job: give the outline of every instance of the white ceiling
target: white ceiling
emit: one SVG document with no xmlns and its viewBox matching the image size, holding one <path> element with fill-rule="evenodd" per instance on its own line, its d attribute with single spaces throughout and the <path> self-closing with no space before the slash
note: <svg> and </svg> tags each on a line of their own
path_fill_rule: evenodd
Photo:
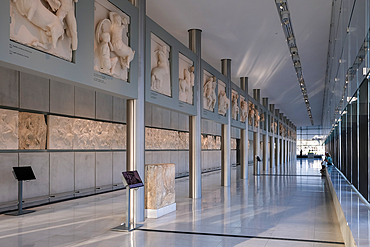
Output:
<svg viewBox="0 0 370 247">
<path fill-rule="evenodd" d="M 307 126 L 311 124 L 309 119 L 290 55 L 274 0 L 153 0 L 147 0 L 147 15 L 184 44 L 188 47 L 188 29 L 197 28 L 202 29 L 202 58 L 220 71 L 221 64 L 220 60 L 224 58 L 232 58 L 232 81 L 238 85 L 239 77 L 249 76 L 249 94 L 253 95 L 252 90 L 257 88 L 261 89 L 261 97 L 269 97 L 269 103 L 273 103 L 297 126 Z M 315 125 L 321 125 L 322 106 L 331 13 L 331 0 L 288 0 L 288 6 L 299 53 Z"/>
</svg>

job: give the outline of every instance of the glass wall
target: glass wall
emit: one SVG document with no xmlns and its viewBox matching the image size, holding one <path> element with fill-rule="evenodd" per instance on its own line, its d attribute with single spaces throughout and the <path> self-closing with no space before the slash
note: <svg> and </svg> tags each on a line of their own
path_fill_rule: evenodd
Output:
<svg viewBox="0 0 370 247">
<path fill-rule="evenodd" d="M 332 155 L 334 163 L 360 193 L 368 200 L 370 199 L 369 192 L 369 181 L 370 173 L 368 164 L 369 162 L 369 95 L 369 87 L 368 82 L 370 67 L 369 33 L 370 15 L 370 0 L 356 1 L 350 0 L 334 1 L 332 13 L 327 72 L 325 86 L 323 116 L 323 126 L 326 128 L 324 133 L 327 137 L 325 143 L 325 147 Z"/>
<path fill-rule="evenodd" d="M 324 155 L 325 151 L 325 146 L 323 145 L 326 137 L 326 136 L 322 134 L 325 133 L 321 127 L 322 126 L 308 126 L 304 127 L 298 127 L 297 130 L 297 155 L 300 155 L 301 149 L 302 151 L 302 155 L 306 156 L 308 153 L 312 153 L 315 155 Z"/>
</svg>

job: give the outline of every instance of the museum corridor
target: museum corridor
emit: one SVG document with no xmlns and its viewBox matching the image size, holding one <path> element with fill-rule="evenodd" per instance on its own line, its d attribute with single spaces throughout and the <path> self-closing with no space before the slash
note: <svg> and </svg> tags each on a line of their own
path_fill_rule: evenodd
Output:
<svg viewBox="0 0 370 247">
<path fill-rule="evenodd" d="M 144 226 L 140 229 L 127 233 L 109 231 L 124 221 L 125 213 L 125 190 L 121 190 L 93 196 L 37 207 L 35 213 L 18 217 L 0 215 L 0 246 L 13 247 L 27 246 L 31 247 L 46 246 L 158 246 L 293 246 L 344 246 L 342 237 L 329 190 L 325 181 L 319 174 L 320 160 L 299 159 L 284 172 L 278 171 L 253 177 L 251 169 L 248 180 L 236 179 L 237 168 L 232 169 L 232 183 L 230 187 L 220 187 L 220 171 L 210 172 L 202 175 L 203 185 L 203 199 L 188 199 L 188 177 L 176 179 L 176 195 L 177 211 L 156 219 L 146 219 Z"/>
</svg>

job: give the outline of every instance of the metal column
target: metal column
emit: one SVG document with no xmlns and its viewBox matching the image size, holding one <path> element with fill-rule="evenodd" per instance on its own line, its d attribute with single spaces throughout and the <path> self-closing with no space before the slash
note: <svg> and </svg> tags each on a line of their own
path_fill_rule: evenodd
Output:
<svg viewBox="0 0 370 247">
<path fill-rule="evenodd" d="M 248 177 L 248 118 L 247 118 L 245 123 L 246 125 L 246 129 L 241 129 L 241 140 L 240 138 L 241 145 L 240 156 L 241 156 L 240 160 L 241 170 L 241 174 L 240 178 L 243 179 L 247 179 Z M 242 90 L 246 92 L 247 96 L 248 94 L 248 77 L 241 77 L 240 80 L 240 85 Z M 248 102 L 248 95 L 244 101 Z"/>
<path fill-rule="evenodd" d="M 265 171 L 267 170 L 268 156 L 268 151 L 269 153 L 268 146 L 268 126 L 266 126 L 266 132 L 264 136 L 263 134 L 263 170 Z M 263 98 L 263 105 L 266 109 L 265 118 L 265 124 L 267 123 L 268 117 L 268 98 Z"/>
<path fill-rule="evenodd" d="M 256 157 L 260 155 L 260 127 L 258 126 L 257 130 L 258 131 L 253 133 L 253 167 L 254 175 L 259 174 L 259 165 L 257 160 Z M 253 89 L 253 96 L 255 100 L 259 103 L 260 103 L 260 89 Z"/>
<path fill-rule="evenodd" d="M 269 149 L 270 155 L 270 168 L 272 168 L 274 167 L 275 157 L 275 134 L 271 126 L 273 122 L 274 113 L 275 109 L 275 105 L 274 104 L 270 104 L 269 106 L 270 116 L 270 125 L 272 136 L 271 134 L 270 141 L 270 151 Z"/>
<path fill-rule="evenodd" d="M 222 124 L 222 128 L 221 139 L 222 142 L 221 147 L 221 185 L 226 187 L 230 186 L 231 182 L 231 161 L 230 163 L 231 154 L 231 104 L 229 104 L 229 108 L 227 112 L 227 124 Z M 222 74 L 228 78 L 231 83 L 231 59 L 222 59 L 221 62 Z M 230 84 L 226 88 L 227 92 L 226 93 L 230 99 L 231 93 L 231 88 Z"/>
<path fill-rule="evenodd" d="M 281 149 L 279 133 L 280 133 L 279 126 L 279 120 L 278 122 L 277 120 L 276 131 L 276 149 L 275 162 L 275 166 L 279 166 L 281 164 L 280 161 L 280 149 Z M 279 109 L 275 109 L 275 118 L 278 120 L 279 118 Z"/>
<path fill-rule="evenodd" d="M 189 35 L 189 49 L 193 51 L 197 56 L 196 60 L 195 77 L 196 84 L 194 85 L 198 88 L 194 88 L 194 98 L 196 98 L 197 105 L 196 105 L 198 116 L 189 116 L 189 198 L 202 198 L 202 180 L 201 173 L 202 169 L 201 160 L 201 94 L 201 84 L 202 79 L 201 74 L 201 32 L 203 32 L 199 29 L 188 29 Z"/>
</svg>

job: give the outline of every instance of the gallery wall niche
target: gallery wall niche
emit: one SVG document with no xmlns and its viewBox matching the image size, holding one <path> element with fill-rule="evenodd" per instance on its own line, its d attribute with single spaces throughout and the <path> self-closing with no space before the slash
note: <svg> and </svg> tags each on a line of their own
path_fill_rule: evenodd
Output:
<svg viewBox="0 0 370 247">
<path fill-rule="evenodd" d="M 95 28 L 94 51 L 94 70 L 122 80 L 128 81 L 129 76 L 128 75 L 131 61 L 134 59 L 135 53 L 130 47 L 130 17 L 123 12 L 107 0 L 95 0 L 94 24 Z"/>
<path fill-rule="evenodd" d="M 78 0 L 41 0 L 37 1 L 17 0 L 10 0 L 10 15 L 11 19 L 10 24 L 10 39 L 69 61 L 72 61 L 72 51 L 76 50 L 78 45 L 77 24 L 75 14 L 75 5 Z"/>
<path fill-rule="evenodd" d="M 165 95 L 170 97 L 172 96 L 171 83 L 171 78 L 170 57 L 171 47 L 152 32 L 151 37 L 151 51 L 150 49 L 151 57 L 151 90 Z"/>
</svg>

